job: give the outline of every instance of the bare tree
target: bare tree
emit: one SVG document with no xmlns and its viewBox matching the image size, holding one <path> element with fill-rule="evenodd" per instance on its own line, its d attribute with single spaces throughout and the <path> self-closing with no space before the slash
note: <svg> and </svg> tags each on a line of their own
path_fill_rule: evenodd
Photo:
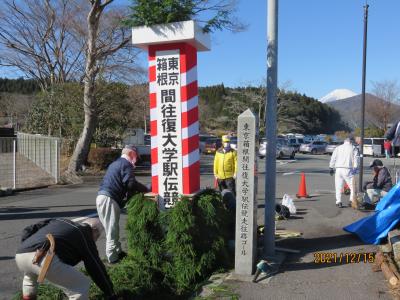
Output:
<svg viewBox="0 0 400 300">
<path fill-rule="evenodd" d="M 85 116 L 83 129 L 72 156 L 68 168 L 68 172 L 73 174 L 81 169 L 86 161 L 90 149 L 90 145 L 97 123 L 97 101 L 95 96 L 96 82 L 96 78 L 100 75 L 105 76 L 111 72 L 115 72 L 118 67 L 133 61 L 137 52 L 129 45 L 130 37 L 128 29 L 121 26 L 121 20 L 125 17 L 120 10 L 110 10 L 107 14 L 105 10 L 114 0 L 88 0 L 90 5 L 87 17 L 87 33 L 85 57 L 86 61 L 83 79 L 84 87 L 84 108 Z M 122 68 L 125 70 L 130 68 Z M 80 30 L 85 33 L 83 29 Z"/>
<path fill-rule="evenodd" d="M 7 122 L 7 123 L 12 125 L 18 130 L 21 125 L 23 125 L 26 120 L 28 113 L 29 108 L 32 102 L 34 97 L 31 95 L 27 95 L 11 93 L 0 93 L 0 110 Z"/>
<path fill-rule="evenodd" d="M 127 99 L 128 103 L 134 108 L 129 112 L 129 118 L 131 121 L 131 126 L 143 127 L 145 132 L 149 131 L 149 126 L 148 121 L 150 116 L 149 99 L 148 100 L 149 91 L 148 84 L 143 83 L 141 84 L 136 84 L 130 87 L 128 94 L 129 98 Z"/>
<path fill-rule="evenodd" d="M 0 24 L 0 65 L 22 72 L 29 77 L 38 80 L 40 87 L 44 90 L 57 83 L 62 83 L 75 78 L 82 73 L 82 69 L 84 44 L 78 40 L 71 29 L 73 22 L 80 13 L 78 7 L 67 0 L 40 0 L 36 1 L 24 0 L 19 1 L 11 0 L 4 0 L 1 5 Z"/>
<path fill-rule="evenodd" d="M 368 105 L 367 109 L 370 114 L 377 119 L 377 121 L 382 125 L 378 127 L 380 127 L 386 131 L 388 123 L 390 123 L 394 116 L 397 111 L 395 108 L 394 104 L 399 101 L 400 89 L 397 80 L 384 80 L 380 81 L 372 82 L 373 88 L 372 93 L 380 99 Z"/>
</svg>

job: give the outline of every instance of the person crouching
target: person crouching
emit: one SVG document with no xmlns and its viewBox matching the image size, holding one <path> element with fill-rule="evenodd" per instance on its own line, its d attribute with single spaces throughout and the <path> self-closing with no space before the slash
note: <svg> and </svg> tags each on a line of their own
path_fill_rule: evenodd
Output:
<svg viewBox="0 0 400 300">
<path fill-rule="evenodd" d="M 48 219 L 32 225 L 25 228 L 22 234 L 21 244 L 19 247 L 15 258 L 17 266 L 24 274 L 22 291 L 24 300 L 33 300 L 37 299 L 38 277 L 43 277 L 53 284 L 61 288 L 70 300 L 75 299 L 88 299 L 89 295 L 90 281 L 88 277 L 78 270 L 73 267 L 82 261 L 88 273 L 97 286 L 101 289 L 107 298 L 105 299 L 116 299 L 114 292 L 113 285 L 99 256 L 95 242 L 101 234 L 102 226 L 98 219 L 91 218 L 84 221 L 82 224 L 65 219 Z M 51 242 L 49 242 L 49 236 L 51 236 Z M 54 256 L 48 255 L 54 252 Z"/>
<path fill-rule="evenodd" d="M 381 160 L 376 159 L 371 163 L 370 168 L 373 168 L 374 174 L 373 180 L 365 183 L 363 187 L 363 191 L 365 192 L 363 199 L 363 207 L 370 205 L 376 205 L 380 200 L 383 197 L 389 192 L 393 185 L 391 176 L 389 171 L 383 164 Z"/>
</svg>

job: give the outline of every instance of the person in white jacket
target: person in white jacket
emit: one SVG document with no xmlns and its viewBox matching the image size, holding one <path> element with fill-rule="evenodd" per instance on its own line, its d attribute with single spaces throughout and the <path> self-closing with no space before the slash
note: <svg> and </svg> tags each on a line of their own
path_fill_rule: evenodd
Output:
<svg viewBox="0 0 400 300">
<path fill-rule="evenodd" d="M 359 154 L 357 148 L 352 144 L 352 140 L 350 137 L 345 140 L 343 144 L 337 147 L 334 151 L 331 158 L 329 166 L 331 176 L 335 175 L 336 204 L 339 207 L 343 207 L 341 199 L 342 190 L 345 182 L 346 182 L 350 189 L 350 205 L 348 206 L 356 207 L 356 203 L 352 201 L 354 201 L 355 186 L 354 181 L 354 176 L 358 170 L 358 164 Z"/>
</svg>

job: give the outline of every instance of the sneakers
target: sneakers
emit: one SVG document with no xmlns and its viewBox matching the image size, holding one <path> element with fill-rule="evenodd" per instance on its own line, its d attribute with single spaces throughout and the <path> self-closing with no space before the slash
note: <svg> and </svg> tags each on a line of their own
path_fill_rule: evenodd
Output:
<svg viewBox="0 0 400 300">
<path fill-rule="evenodd" d="M 127 253 L 123 251 L 121 251 L 118 255 L 118 256 L 117 260 L 113 261 L 114 262 L 109 262 L 110 265 L 114 265 L 118 263 L 127 256 Z"/>
<path fill-rule="evenodd" d="M 342 208 L 343 206 L 341 202 L 337 203 L 336 202 L 336 206 L 339 208 Z"/>
</svg>

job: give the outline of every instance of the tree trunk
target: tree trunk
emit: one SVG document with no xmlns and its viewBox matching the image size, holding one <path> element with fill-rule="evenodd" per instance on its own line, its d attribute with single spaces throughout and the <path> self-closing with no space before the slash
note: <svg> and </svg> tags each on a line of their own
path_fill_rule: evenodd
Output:
<svg viewBox="0 0 400 300">
<path fill-rule="evenodd" d="M 76 172 L 81 170 L 83 165 L 86 163 L 90 148 L 90 144 L 97 124 L 97 101 L 95 95 L 95 82 L 98 71 L 96 63 L 97 48 L 96 47 L 96 41 L 98 33 L 99 22 L 102 10 L 101 1 L 98 0 L 93 3 L 87 19 L 88 23 L 88 46 L 86 54 L 86 61 L 84 83 L 84 110 L 85 116 L 83 129 L 68 166 L 68 173 L 72 174 L 76 174 Z"/>
</svg>

